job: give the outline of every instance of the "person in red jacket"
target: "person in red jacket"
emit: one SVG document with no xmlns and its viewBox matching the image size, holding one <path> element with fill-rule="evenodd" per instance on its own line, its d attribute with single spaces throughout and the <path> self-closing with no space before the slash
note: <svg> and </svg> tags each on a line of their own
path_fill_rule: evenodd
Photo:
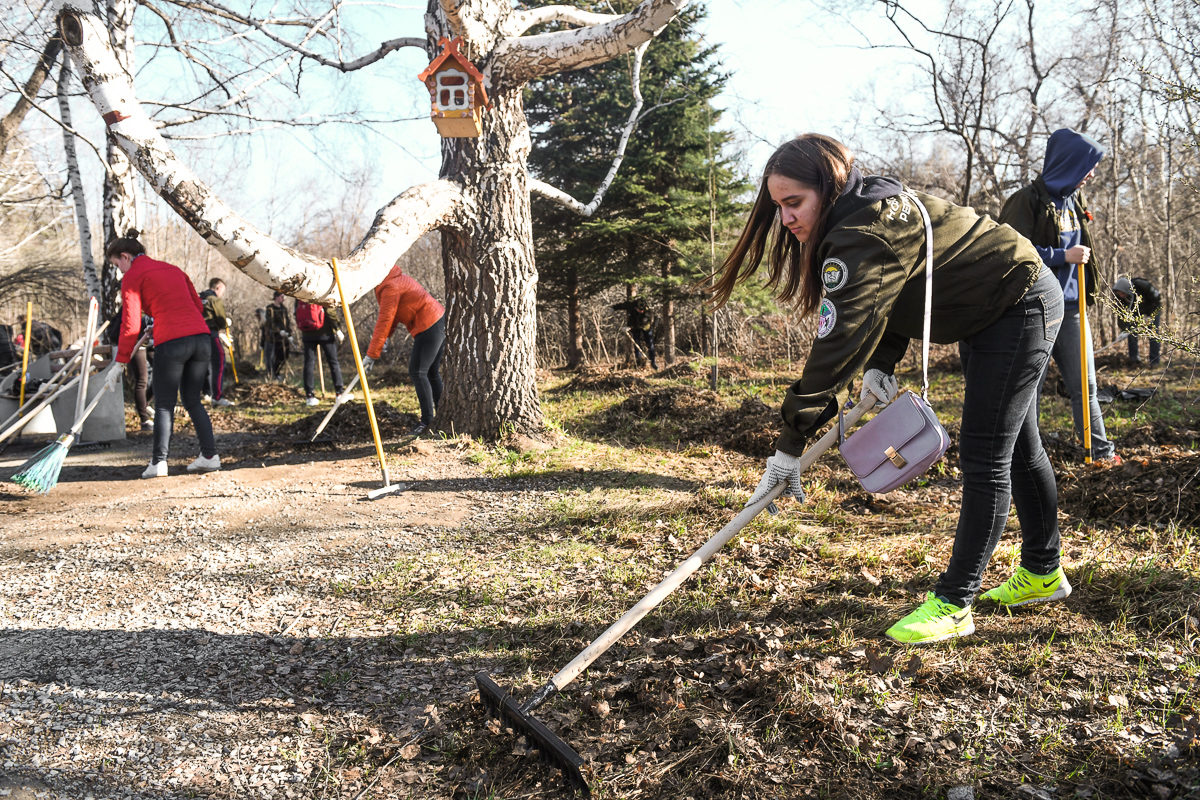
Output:
<svg viewBox="0 0 1200 800">
<path fill-rule="evenodd" d="M 155 408 L 154 441 L 151 461 L 141 478 L 166 477 L 167 458 L 176 401 L 180 396 L 197 432 L 201 454 L 186 467 L 189 472 L 209 472 L 221 469 L 211 422 L 201 398 L 209 365 L 211 341 L 198 294 L 188 276 L 176 266 L 149 258 L 134 229 L 115 240 L 105 248 L 105 258 L 122 274 L 121 295 L 124 309 L 116 359 L 119 364 L 128 363 L 139 336 L 143 312 L 152 317 L 155 354 L 152 382 Z"/>
<path fill-rule="evenodd" d="M 445 347 L 444 307 L 411 277 L 402 273 L 400 265 L 396 264 L 375 290 L 379 311 L 367 355 L 363 362 L 364 369 L 368 369 L 381 356 L 384 343 L 401 322 L 414 338 L 408 369 L 420 404 L 421 422 L 409 433 L 415 435 L 425 433 L 432 424 L 443 386 L 440 376 L 440 365 Z"/>
</svg>

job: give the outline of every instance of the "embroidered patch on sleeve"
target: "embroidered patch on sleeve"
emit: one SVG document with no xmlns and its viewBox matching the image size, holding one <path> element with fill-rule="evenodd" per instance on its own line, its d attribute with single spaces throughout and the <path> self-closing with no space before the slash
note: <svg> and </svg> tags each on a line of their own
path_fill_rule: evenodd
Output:
<svg viewBox="0 0 1200 800">
<path fill-rule="evenodd" d="M 820 304 L 817 331 L 817 338 L 822 339 L 829 335 L 835 328 L 837 320 L 837 310 L 835 305 L 828 298 L 824 298 Z"/>
<path fill-rule="evenodd" d="M 828 258 L 822 263 L 821 272 L 822 284 L 827 292 L 836 292 L 845 286 L 848 280 L 848 268 L 844 262 L 836 258 Z"/>
</svg>

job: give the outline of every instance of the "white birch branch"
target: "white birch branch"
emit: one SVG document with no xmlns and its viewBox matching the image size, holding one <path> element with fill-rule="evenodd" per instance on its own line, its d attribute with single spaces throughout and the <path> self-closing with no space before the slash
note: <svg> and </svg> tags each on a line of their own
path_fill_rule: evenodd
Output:
<svg viewBox="0 0 1200 800">
<path fill-rule="evenodd" d="M 584 26 L 599 24 L 617 19 L 617 15 L 590 12 L 573 6 L 551 5 L 512 13 L 501 30 L 505 36 L 520 36 L 530 29 L 539 25 L 555 22 Z"/>
<path fill-rule="evenodd" d="M 461 36 L 468 45 L 487 47 L 494 38 L 494 33 L 478 18 L 476 6 L 480 5 L 479 0 L 439 0 L 441 9 L 449 25 L 455 36 Z"/>
<path fill-rule="evenodd" d="M 633 11 L 610 21 L 585 27 L 534 35 L 509 37 L 498 43 L 494 51 L 493 72 L 506 83 L 518 84 L 546 75 L 578 69 L 607 61 L 631 51 L 655 37 L 690 0 L 644 0 Z"/>
<path fill-rule="evenodd" d="M 382 42 L 376 50 L 351 61 L 329 58 L 290 41 L 272 32 L 269 27 L 271 20 L 259 20 L 244 15 L 213 0 L 205 0 L 203 5 L 220 12 L 224 17 L 256 30 L 264 36 L 279 45 L 293 51 L 320 64 L 346 72 L 357 70 L 381 60 L 390 53 L 405 47 L 416 47 L 425 50 L 428 41 L 423 37 L 403 37 Z M 326 14 L 310 24 L 310 29 L 304 38 L 305 42 L 311 38 L 339 8 L 335 3 Z"/>
<path fill-rule="evenodd" d="M 632 93 L 635 101 L 620 139 L 614 159 L 606 176 L 599 186 L 592 200 L 585 205 L 576 200 L 566 193 L 542 181 L 534 179 L 530 179 L 530 190 L 586 217 L 590 217 L 601 204 L 606 193 L 611 186 L 623 161 L 628 143 L 639 119 L 639 115 L 644 104 L 640 86 L 642 61 L 650 42 L 645 42 L 636 49 L 632 75 Z"/>
<path fill-rule="evenodd" d="M 58 0 L 60 31 L 87 91 L 111 132 L 131 161 L 175 212 L 232 264 L 258 282 L 302 300 L 325 303 L 336 302 L 337 290 L 330 265 L 323 259 L 285 246 L 264 235 L 242 218 L 189 170 L 175 155 L 138 102 L 129 75 L 120 67 L 110 46 L 102 17 L 79 7 L 79 0 Z M 452 223 L 463 206 L 461 187 L 451 181 L 441 180 L 405 191 L 382 210 L 371 230 L 342 266 L 343 286 L 350 301 L 367 292 L 386 276 L 396 258 L 421 234 L 436 227 Z"/>
<path fill-rule="evenodd" d="M 60 70 L 57 91 L 60 118 L 63 124 L 64 150 L 76 219 L 81 257 L 86 290 L 89 297 L 100 299 L 102 295 L 102 287 L 92 251 L 92 239 L 88 217 L 86 197 L 82 183 L 77 150 L 75 146 L 74 136 L 71 132 L 71 114 L 69 102 L 69 87 L 71 72 L 69 59 L 64 58 Z"/>
</svg>

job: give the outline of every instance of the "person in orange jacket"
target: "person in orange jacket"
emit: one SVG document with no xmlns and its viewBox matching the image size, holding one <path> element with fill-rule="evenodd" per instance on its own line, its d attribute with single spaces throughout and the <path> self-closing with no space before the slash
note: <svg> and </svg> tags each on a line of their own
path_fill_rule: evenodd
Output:
<svg viewBox="0 0 1200 800">
<path fill-rule="evenodd" d="M 420 406 L 421 422 L 409 433 L 415 435 L 424 434 L 432 424 L 443 386 L 440 374 L 440 368 L 445 346 L 444 307 L 411 277 L 402 272 L 400 265 L 396 264 L 384 280 L 375 289 L 379 312 L 363 367 L 368 370 L 381 356 L 384 343 L 401 322 L 413 338 L 413 347 L 409 362 L 409 371 Z"/>
</svg>

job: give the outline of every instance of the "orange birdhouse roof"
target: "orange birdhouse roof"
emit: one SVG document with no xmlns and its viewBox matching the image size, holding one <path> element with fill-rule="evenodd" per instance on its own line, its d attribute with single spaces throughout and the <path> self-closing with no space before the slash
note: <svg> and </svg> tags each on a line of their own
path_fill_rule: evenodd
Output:
<svg viewBox="0 0 1200 800">
<path fill-rule="evenodd" d="M 489 105 L 489 100 L 486 93 L 483 76 L 479 71 L 460 51 L 462 40 L 459 36 L 449 40 L 443 37 L 438 40 L 442 51 L 417 78 L 428 84 L 432 76 L 451 61 L 466 72 L 477 85 L 483 105 Z"/>
</svg>

